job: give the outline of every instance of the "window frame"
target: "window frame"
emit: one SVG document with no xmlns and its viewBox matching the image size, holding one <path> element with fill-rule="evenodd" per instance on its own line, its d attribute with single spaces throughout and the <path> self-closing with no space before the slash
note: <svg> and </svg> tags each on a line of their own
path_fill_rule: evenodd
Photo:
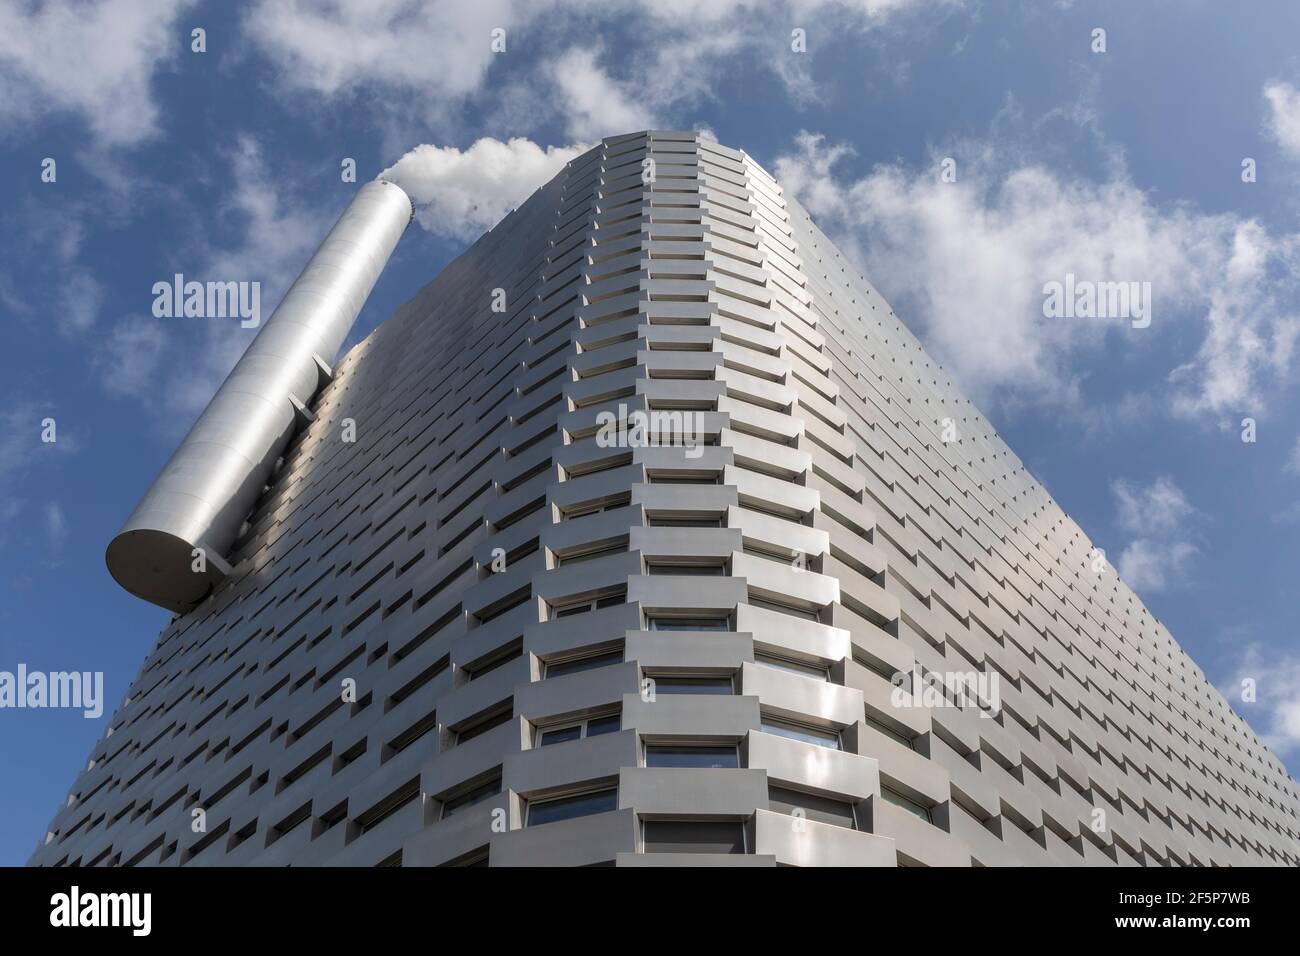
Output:
<svg viewBox="0 0 1300 956">
<path fill-rule="evenodd" d="M 577 720 L 570 720 L 547 723 L 534 723 L 531 749 L 539 749 L 543 747 L 585 739 L 595 736 L 602 736 L 609 733 L 616 733 L 622 731 L 621 710 L 599 712 Z M 568 729 L 573 727 L 580 728 L 579 736 L 571 740 L 557 741 L 552 744 L 543 744 L 545 734 Z M 611 718 L 618 719 L 618 728 L 611 730 L 606 730 L 594 735 L 589 733 L 589 724 L 595 721 L 607 720 Z"/>
</svg>

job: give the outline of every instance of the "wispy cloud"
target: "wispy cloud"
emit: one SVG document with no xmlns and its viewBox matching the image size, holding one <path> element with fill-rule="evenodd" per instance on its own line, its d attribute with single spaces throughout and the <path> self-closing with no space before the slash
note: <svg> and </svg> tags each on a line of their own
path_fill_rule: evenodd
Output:
<svg viewBox="0 0 1300 956">
<path fill-rule="evenodd" d="M 1300 652 L 1255 642 L 1245 646 L 1228 680 L 1219 686 L 1220 691 L 1238 713 L 1260 732 L 1263 742 L 1281 758 L 1300 750 Z"/>
<path fill-rule="evenodd" d="M 1300 235 L 1274 233 L 1257 221 L 1232 214 L 1205 214 L 1186 204 L 1163 204 L 1137 186 L 1121 167 L 1102 180 L 1078 176 L 1000 134 L 934 151 L 926 165 L 882 164 L 856 175 L 846 172 L 853 149 L 805 131 L 775 164 L 774 174 L 881 289 L 966 391 L 979 401 L 1037 402 L 1072 408 L 1080 403 L 1082 358 L 1101 351 L 1109 335 L 1124 335 L 1125 348 L 1140 349 L 1172 325 L 1198 325 L 1200 345 L 1171 364 L 1159 400 L 1166 411 L 1180 416 L 1223 419 L 1241 409 L 1263 410 L 1273 386 L 1289 378 L 1300 321 Z M 1152 323 L 1150 329 L 1131 329 L 1121 320 L 1044 318 L 1044 286 L 1069 274 L 1088 281 L 1150 282 Z M 942 178 L 942 160 L 955 158 L 956 182 Z"/>
<path fill-rule="evenodd" d="M 49 113 L 70 112 L 82 118 L 99 144 L 111 147 L 136 144 L 157 132 L 159 113 L 153 90 L 155 73 L 180 54 L 184 33 L 177 25 L 181 13 L 193 6 L 193 0 L 98 0 L 91 2 L 48 0 L 40 4 L 6 2 L 0 5 L 0 69 L 6 88 L 0 99 L 0 122 L 9 130 Z"/>
<path fill-rule="evenodd" d="M 1157 592 L 1176 585 L 1185 579 L 1190 565 L 1198 551 L 1193 539 L 1198 512 L 1189 502 L 1184 492 L 1168 477 L 1160 476 L 1144 487 L 1122 479 L 1115 480 L 1111 486 L 1116 505 L 1116 523 L 1120 529 L 1135 536 L 1122 550 L 1117 565 L 1120 578 L 1136 592 Z"/>
<path fill-rule="evenodd" d="M 1285 153 L 1296 159 L 1300 159 L 1300 90 L 1289 83 L 1278 81 L 1264 86 L 1263 93 L 1269 108 L 1266 124 L 1270 133 Z"/>
</svg>

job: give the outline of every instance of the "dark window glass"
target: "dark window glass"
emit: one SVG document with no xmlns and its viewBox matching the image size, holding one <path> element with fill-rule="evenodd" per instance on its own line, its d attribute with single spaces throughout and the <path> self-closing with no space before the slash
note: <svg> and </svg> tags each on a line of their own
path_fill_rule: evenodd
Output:
<svg viewBox="0 0 1300 956">
<path fill-rule="evenodd" d="M 500 780 L 494 780 L 489 783 L 470 790 L 445 802 L 443 808 L 442 817 L 448 817 L 461 810 L 481 802 L 500 793 Z"/>
<path fill-rule="evenodd" d="M 661 631 L 724 631 L 729 630 L 729 623 L 727 619 L 717 618 L 701 619 L 679 618 L 651 617 L 649 621 L 649 629 Z"/>
<path fill-rule="evenodd" d="M 555 618 L 561 618 L 586 613 L 591 610 L 591 605 L 587 603 L 559 609 L 555 612 Z"/>
<path fill-rule="evenodd" d="M 466 742 L 509 721 L 513 715 L 511 709 L 506 709 L 458 732 L 456 740 L 458 744 Z"/>
<path fill-rule="evenodd" d="M 651 516 L 648 522 L 650 526 L 665 527 L 698 527 L 717 528 L 722 526 L 721 518 L 664 518 Z"/>
<path fill-rule="evenodd" d="M 547 730 L 542 733 L 539 746 L 545 746 L 581 738 L 581 725 Z"/>
<path fill-rule="evenodd" d="M 914 744 L 912 739 L 896 731 L 884 724 L 869 717 L 865 717 L 865 722 L 868 726 L 887 736 L 910 749 L 915 749 Z"/>
<path fill-rule="evenodd" d="M 841 749 L 840 736 L 838 732 L 786 723 L 764 719 L 761 724 L 761 731 L 837 750 Z"/>
<path fill-rule="evenodd" d="M 727 695 L 733 693 L 732 679 L 728 677 L 710 678 L 665 677 L 653 677 L 656 694 L 680 694 Z"/>
<path fill-rule="evenodd" d="M 594 718 L 588 721 L 587 726 L 587 736 L 589 737 L 614 732 L 620 730 L 621 720 L 620 715 L 607 716 L 609 717 Z"/>
<path fill-rule="evenodd" d="M 613 789 L 529 804 L 527 819 L 527 826 L 534 826 L 589 815 L 611 811 L 617 808 L 617 791 Z"/>
<path fill-rule="evenodd" d="M 881 787 L 881 798 L 903 809 L 929 823 L 933 822 L 929 809 L 887 788 Z"/>
<path fill-rule="evenodd" d="M 706 822 L 647 821 L 644 826 L 645 852 L 743 854 L 745 850 L 744 843 L 744 824 L 737 822 Z"/>
<path fill-rule="evenodd" d="M 550 663 L 546 664 L 546 677 L 548 678 L 600 668 L 613 664 L 623 662 L 623 652 L 619 650 L 591 656 Z"/>
<path fill-rule="evenodd" d="M 711 575 L 716 576 L 724 575 L 724 568 L 720 565 L 682 564 L 648 563 L 647 572 L 652 575 L 701 576 Z"/>
<path fill-rule="evenodd" d="M 736 746 L 714 747 L 692 747 L 648 746 L 646 750 L 646 766 L 658 768 L 735 768 L 739 766 Z"/>
<path fill-rule="evenodd" d="M 855 828 L 854 808 L 850 803 L 779 787 L 771 787 L 769 794 L 769 810 L 791 814 L 797 809 L 801 810 L 806 819 L 849 828 Z"/>
</svg>

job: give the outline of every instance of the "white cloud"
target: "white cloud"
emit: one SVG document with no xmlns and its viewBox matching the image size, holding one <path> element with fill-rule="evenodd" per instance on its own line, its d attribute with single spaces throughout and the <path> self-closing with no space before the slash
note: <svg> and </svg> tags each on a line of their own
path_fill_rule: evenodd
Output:
<svg viewBox="0 0 1300 956">
<path fill-rule="evenodd" d="M 1170 478 L 1161 476 L 1146 488 L 1118 478 L 1111 484 L 1117 505 L 1117 522 L 1122 529 L 1139 534 L 1170 534 L 1183 528 L 1196 513 L 1183 492 Z"/>
<path fill-rule="evenodd" d="M 178 24 L 179 15 L 192 5 L 192 0 L 99 0 L 90 3 L 67 0 L 49 0 L 39 5 L 9 2 L 0 4 L 0 121 L 9 126 L 49 112 L 70 111 L 82 117 L 100 143 L 111 146 L 130 145 L 154 134 L 159 112 L 151 89 L 155 72 L 184 49 L 185 33 Z"/>
<path fill-rule="evenodd" d="M 1199 514 L 1179 487 L 1169 477 L 1158 477 L 1149 486 L 1140 486 L 1123 479 L 1112 482 L 1111 489 L 1116 501 L 1118 527 L 1137 536 L 1122 551 L 1116 566 L 1122 580 L 1135 591 L 1144 592 L 1162 591 L 1185 578 L 1190 564 L 1198 550 L 1192 539 Z"/>
<path fill-rule="evenodd" d="M 1259 734 L 1264 744 L 1281 757 L 1300 749 L 1300 655 L 1290 650 L 1274 648 L 1256 642 L 1246 645 L 1230 680 L 1219 687 L 1222 694 Z M 1253 702 L 1243 700 L 1243 682 L 1247 680 L 1252 681 L 1256 698 Z"/>
<path fill-rule="evenodd" d="M 1121 579 L 1135 592 L 1150 593 L 1162 591 L 1179 583 L 1186 575 L 1190 562 L 1197 552 L 1196 547 L 1187 541 L 1162 541 L 1140 538 L 1127 545 L 1121 553 L 1117 567 Z"/>
<path fill-rule="evenodd" d="M 563 102 L 569 135 L 582 140 L 597 140 L 607 136 L 654 128 L 658 125 L 653 109 L 646 101 L 644 89 L 626 88 L 607 74 L 597 63 L 599 49 L 584 49 L 575 47 L 568 50 L 549 65 L 549 81 L 556 96 Z"/>
<path fill-rule="evenodd" d="M 158 386 L 157 377 L 163 367 L 162 363 L 167 340 L 160 320 L 149 315 L 127 317 L 119 320 L 102 340 L 91 360 L 105 389 L 111 394 L 126 395 L 148 401 Z"/>
<path fill-rule="evenodd" d="M 963 0 L 736 0 L 478 0 L 259 0 L 244 18 L 244 34 L 277 69 L 278 81 L 288 90 L 334 98 L 368 92 L 367 104 L 382 111 L 409 108 L 440 119 L 454 118 L 456 108 L 474 97 L 494 94 L 500 107 L 519 120 L 518 105 L 506 101 L 527 97 L 533 113 L 558 113 L 574 139 L 598 138 L 646 128 L 648 118 L 681 120 L 674 111 L 710 95 L 716 80 L 735 73 L 738 55 L 745 55 L 744 66 L 773 71 L 796 102 L 817 99 L 808 55 L 790 50 L 790 30 L 801 24 L 810 31 L 810 51 L 844 33 L 860 33 L 903 22 L 902 13 L 958 8 Z M 554 38 L 593 38 L 602 30 L 626 30 L 636 39 L 634 52 L 602 65 L 598 41 L 587 39 L 550 57 L 545 51 Z M 494 54 L 489 43 L 492 29 L 506 30 L 506 52 Z M 933 18 L 914 20 L 928 28 Z"/>
<path fill-rule="evenodd" d="M 1300 159 L 1300 90 L 1286 82 L 1275 82 L 1264 86 L 1263 93 L 1269 105 L 1268 127 L 1271 134 L 1287 154 L 1296 159 Z"/>
<path fill-rule="evenodd" d="M 1300 475 L 1300 437 L 1298 437 L 1287 460 L 1283 466 L 1285 471 L 1295 474 Z"/>
<path fill-rule="evenodd" d="M 426 0 L 264 0 L 254 5 L 245 18 L 244 33 L 279 67 L 279 79 L 289 87 L 332 96 L 370 85 L 418 92 L 432 101 L 469 96 L 481 87 L 495 55 L 489 45 L 493 28 L 506 28 L 506 54 L 511 52 L 512 29 L 547 11 L 551 4 L 504 0 Z"/>
<path fill-rule="evenodd" d="M 211 214 L 199 221 L 203 234 L 191 252 L 174 266 L 189 280 L 260 282 L 261 322 L 265 323 L 338 214 L 341 199 L 319 208 L 287 197 L 254 138 L 243 135 L 227 155 L 233 187 L 229 194 L 210 206 Z M 157 412 L 166 430 L 183 432 L 201 412 L 257 332 L 229 319 L 158 318 L 143 309 L 119 318 L 97 345 L 91 362 L 108 393 L 138 398 L 150 411 Z M 211 243 L 206 237 L 219 221 L 231 220 L 241 237 L 234 243 Z M 157 278 L 171 282 L 170 270 Z M 142 294 L 141 303 L 152 299 Z"/>
<path fill-rule="evenodd" d="M 48 502 L 45 507 L 45 526 L 49 550 L 56 555 L 61 551 L 68 535 L 67 519 L 61 505 L 57 502 Z"/>
<path fill-rule="evenodd" d="M 11 538 L 11 526 L 25 511 L 27 501 L 23 494 L 23 482 L 33 470 L 54 465 L 61 457 L 77 452 L 78 442 L 51 406 L 26 400 L 7 401 L 0 412 L 0 548 Z M 43 421 L 47 416 L 56 420 L 56 442 L 42 442 Z"/>
<path fill-rule="evenodd" d="M 1171 371 L 1165 398 L 1171 411 L 1188 416 L 1229 414 L 1241 408 L 1262 409 L 1266 383 L 1286 378 L 1300 324 L 1300 235 L 1273 235 L 1257 222 L 1230 215 L 1205 215 L 1185 205 L 1159 205 L 1118 168 L 1102 182 L 1073 177 L 1051 163 L 1031 161 L 1005 137 L 954 145 L 948 154 L 957 159 L 957 182 L 940 180 L 941 151 L 925 167 L 881 164 L 856 177 L 839 175 L 853 151 L 805 131 L 797 137 L 793 151 L 777 158 L 773 172 L 886 296 L 968 393 L 980 403 L 996 398 L 1073 406 L 1079 398 L 1081 358 L 1099 352 L 1107 334 L 1122 335 L 1129 348 L 1142 348 L 1171 323 L 1200 319 L 1204 329 L 1197 352 Z M 1068 272 L 1083 280 L 1151 282 L 1151 329 L 1133 329 L 1122 319 L 1045 319 L 1043 284 L 1064 281 Z"/>
<path fill-rule="evenodd" d="M 505 142 L 483 137 L 464 150 L 425 144 L 415 147 L 379 176 L 403 186 L 416 205 L 419 224 L 432 233 L 463 240 L 471 240 L 496 223 L 559 172 L 564 165 L 590 148 L 583 145 L 541 147 L 528 139 L 515 138 Z"/>
</svg>

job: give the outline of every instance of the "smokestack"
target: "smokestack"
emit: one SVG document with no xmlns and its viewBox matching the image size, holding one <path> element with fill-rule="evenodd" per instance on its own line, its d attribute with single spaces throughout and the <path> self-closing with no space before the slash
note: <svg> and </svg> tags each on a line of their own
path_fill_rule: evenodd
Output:
<svg viewBox="0 0 1300 956">
<path fill-rule="evenodd" d="M 108 547 L 105 560 L 112 575 L 127 592 L 181 614 L 198 605 L 230 572 L 226 559 L 244 521 L 253 508 L 279 457 L 303 421 L 311 419 L 307 408 L 330 377 L 332 362 L 414 213 L 407 193 L 393 183 L 376 179 L 361 188 Z"/>
</svg>

